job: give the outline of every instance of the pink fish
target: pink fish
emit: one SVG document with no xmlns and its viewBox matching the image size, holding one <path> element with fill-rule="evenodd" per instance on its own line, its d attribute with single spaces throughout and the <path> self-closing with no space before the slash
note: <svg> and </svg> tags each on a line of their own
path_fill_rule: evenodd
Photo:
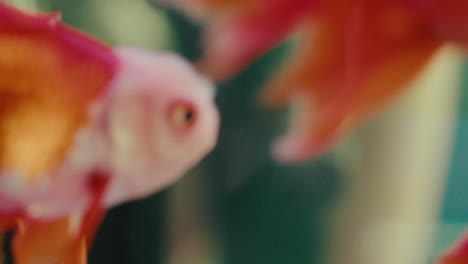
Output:
<svg viewBox="0 0 468 264">
<path fill-rule="evenodd" d="M 384 107 L 405 90 L 408 85 L 424 68 L 439 48 L 447 41 L 468 47 L 468 1 L 464 0 L 329 0 L 325 1 L 301 0 L 223 0 L 156 0 L 175 6 L 187 13 L 197 14 L 198 20 L 205 24 L 204 55 L 200 61 L 200 68 L 215 79 L 226 79 L 243 69 L 255 59 L 269 50 L 296 31 L 301 33 L 296 50 L 280 72 L 271 80 L 263 94 L 263 99 L 268 107 L 294 106 L 288 133 L 275 144 L 273 153 L 277 160 L 284 162 L 294 162 L 312 159 L 330 150 L 342 138 L 350 134 L 361 124 Z"/>
<path fill-rule="evenodd" d="M 188 62 L 173 54 L 157 53 L 130 47 L 112 48 L 60 22 L 58 14 L 36 14 L 23 12 L 2 2 L 0 7 L 0 231 L 14 229 L 13 251 L 16 264 L 59 263 L 86 263 L 86 251 L 106 209 L 126 201 L 142 198 L 173 183 L 211 151 L 216 144 L 219 118 L 214 101 L 214 89 L 211 83 L 196 72 Z M 43 243 L 45 237 L 49 242 Z"/>
</svg>

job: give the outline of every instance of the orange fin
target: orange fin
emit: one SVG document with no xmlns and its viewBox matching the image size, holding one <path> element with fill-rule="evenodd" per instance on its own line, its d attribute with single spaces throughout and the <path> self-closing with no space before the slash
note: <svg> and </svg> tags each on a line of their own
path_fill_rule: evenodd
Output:
<svg viewBox="0 0 468 264">
<path fill-rule="evenodd" d="M 360 1 L 338 0 L 328 3 L 321 16 L 313 20 L 314 24 L 307 29 L 308 41 L 304 41 L 302 48 L 297 59 L 285 73 L 272 82 L 265 95 L 267 103 L 272 106 L 279 106 L 288 102 L 297 103 L 297 112 L 293 114 L 289 134 L 278 143 L 275 149 L 275 155 L 278 160 L 285 162 L 291 162 L 311 159 L 327 151 L 342 137 L 346 135 L 371 115 L 383 107 L 406 87 L 412 78 L 423 69 L 441 43 L 426 33 L 417 20 L 396 2 L 365 0 Z"/>
<path fill-rule="evenodd" d="M 102 205 L 102 201 L 109 179 L 106 174 L 96 173 L 91 177 L 90 188 L 93 194 L 93 198 L 91 206 L 85 215 L 81 214 L 72 215 L 61 219 L 49 221 L 25 220 L 21 221 L 13 240 L 13 252 L 15 260 L 15 264 L 48 264 L 52 263 L 73 264 L 87 264 L 87 254 L 95 233 L 104 215 L 105 209 Z"/>
<path fill-rule="evenodd" d="M 25 221 L 21 223 L 14 237 L 13 244 L 14 260 L 16 264 L 37 264 L 60 263 L 60 261 L 65 258 L 66 254 L 71 246 L 76 243 L 77 231 L 76 229 L 73 233 L 72 226 L 74 221 L 80 221 L 79 216 L 75 216 L 79 218 L 72 219 L 71 217 L 48 222 Z M 80 262 L 67 261 L 66 264 L 79 264 Z"/>
<path fill-rule="evenodd" d="M 56 14 L 39 14 L 27 13 L 0 1 L 0 71 L 2 75 L 0 82 L 0 163 L 3 169 L 15 170 L 33 180 L 52 168 L 61 160 L 73 141 L 77 129 L 86 125 L 89 107 L 105 90 L 116 71 L 117 59 L 111 48 L 89 36 L 62 23 Z"/>
</svg>

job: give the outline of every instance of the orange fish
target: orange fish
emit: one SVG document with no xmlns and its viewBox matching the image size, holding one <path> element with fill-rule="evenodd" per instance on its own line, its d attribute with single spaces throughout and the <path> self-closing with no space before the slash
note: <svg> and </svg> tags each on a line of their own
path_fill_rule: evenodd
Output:
<svg viewBox="0 0 468 264">
<path fill-rule="evenodd" d="M 468 236 L 463 236 L 465 237 L 462 237 L 460 242 L 458 242 L 454 248 L 449 251 L 439 258 L 436 262 L 436 264 L 467 264 L 468 262 Z"/>
<path fill-rule="evenodd" d="M 62 23 L 58 13 L 40 14 L 26 13 L 0 1 L 0 231 L 15 230 L 12 247 L 15 264 L 47 264 L 52 263 L 81 264 L 86 263 L 88 247 L 104 213 L 108 208 L 129 200 L 142 198 L 173 183 L 211 151 L 216 143 L 219 119 L 214 102 L 214 89 L 211 83 L 197 73 L 189 63 L 176 55 L 152 52 L 129 47 L 111 48 L 87 35 Z"/>
<path fill-rule="evenodd" d="M 221 79 L 229 78 L 296 30 L 301 32 L 298 47 L 293 56 L 267 86 L 263 96 L 264 102 L 271 107 L 294 106 L 289 133 L 274 145 L 274 155 L 279 161 L 292 162 L 311 159 L 331 149 L 338 140 L 352 132 L 356 127 L 390 102 L 396 96 L 401 93 L 430 60 L 439 47 L 448 41 L 468 46 L 468 2 L 464 0 L 336 0 L 321 1 L 281 0 L 270 1 L 260 0 L 250 1 L 166 0 L 166 2 L 193 13 L 197 10 L 205 10 L 203 20 L 207 25 L 204 42 L 205 53 L 200 62 L 201 69 L 214 78 Z"/>
</svg>

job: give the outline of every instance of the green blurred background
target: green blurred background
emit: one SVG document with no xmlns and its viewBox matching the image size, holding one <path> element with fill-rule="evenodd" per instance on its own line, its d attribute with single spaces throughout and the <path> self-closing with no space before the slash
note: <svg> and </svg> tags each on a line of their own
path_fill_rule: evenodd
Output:
<svg viewBox="0 0 468 264">
<path fill-rule="evenodd" d="M 258 93 L 263 83 L 287 55 L 289 48 L 288 44 L 284 44 L 262 58 L 235 78 L 219 85 L 217 101 L 222 117 L 222 123 L 218 147 L 202 163 L 177 184 L 144 200 L 125 204 L 110 211 L 99 231 L 90 256 L 90 264 L 120 263 L 145 264 L 169 263 L 174 264 L 325 264 L 324 248 L 330 212 L 334 208 L 347 181 L 331 154 L 306 164 L 283 166 L 272 161 L 269 153 L 272 140 L 285 129 L 285 111 L 266 111 L 257 104 Z M 193 61 L 200 55 L 199 37 L 201 28 L 177 13 L 142 0 L 24 0 L 11 2 L 44 10 L 59 10 L 63 12 L 63 20 L 112 44 L 131 44 L 157 50 L 174 51 Z M 465 175 L 468 169 L 468 93 L 464 92 L 461 98 L 463 103 L 460 113 L 455 148 L 437 236 L 434 245 L 434 254 L 451 244 L 468 223 L 468 179 Z"/>
<path fill-rule="evenodd" d="M 448 180 L 444 197 L 439 229 L 435 246 L 437 252 L 441 248 L 445 248 L 458 238 L 468 225 L 468 135 L 468 65 L 466 62 L 463 68 L 463 79 L 461 88 L 460 105 L 460 109 L 458 119 L 458 126 L 455 139 L 455 145 L 453 153 L 452 161 L 450 166 Z"/>
</svg>

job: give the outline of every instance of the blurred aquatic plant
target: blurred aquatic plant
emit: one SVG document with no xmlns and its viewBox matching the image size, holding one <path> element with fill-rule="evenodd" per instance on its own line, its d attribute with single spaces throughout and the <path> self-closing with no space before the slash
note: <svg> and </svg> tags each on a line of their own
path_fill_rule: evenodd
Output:
<svg viewBox="0 0 468 264">
<path fill-rule="evenodd" d="M 451 47 L 445 47 L 438 52 L 423 74 L 416 81 L 408 92 L 387 110 L 364 126 L 350 143 L 354 146 L 352 152 L 340 153 L 343 159 L 347 158 L 347 187 L 344 191 L 342 201 L 337 210 L 330 240 L 328 263 L 338 264 L 347 263 L 371 264 L 375 263 L 388 264 L 399 263 L 403 264 L 426 263 L 436 255 L 432 250 L 432 243 L 436 239 L 435 232 L 438 227 L 441 199 L 445 186 L 447 172 L 452 155 L 453 141 L 456 128 L 461 67 L 461 57 L 459 52 Z"/>
</svg>

